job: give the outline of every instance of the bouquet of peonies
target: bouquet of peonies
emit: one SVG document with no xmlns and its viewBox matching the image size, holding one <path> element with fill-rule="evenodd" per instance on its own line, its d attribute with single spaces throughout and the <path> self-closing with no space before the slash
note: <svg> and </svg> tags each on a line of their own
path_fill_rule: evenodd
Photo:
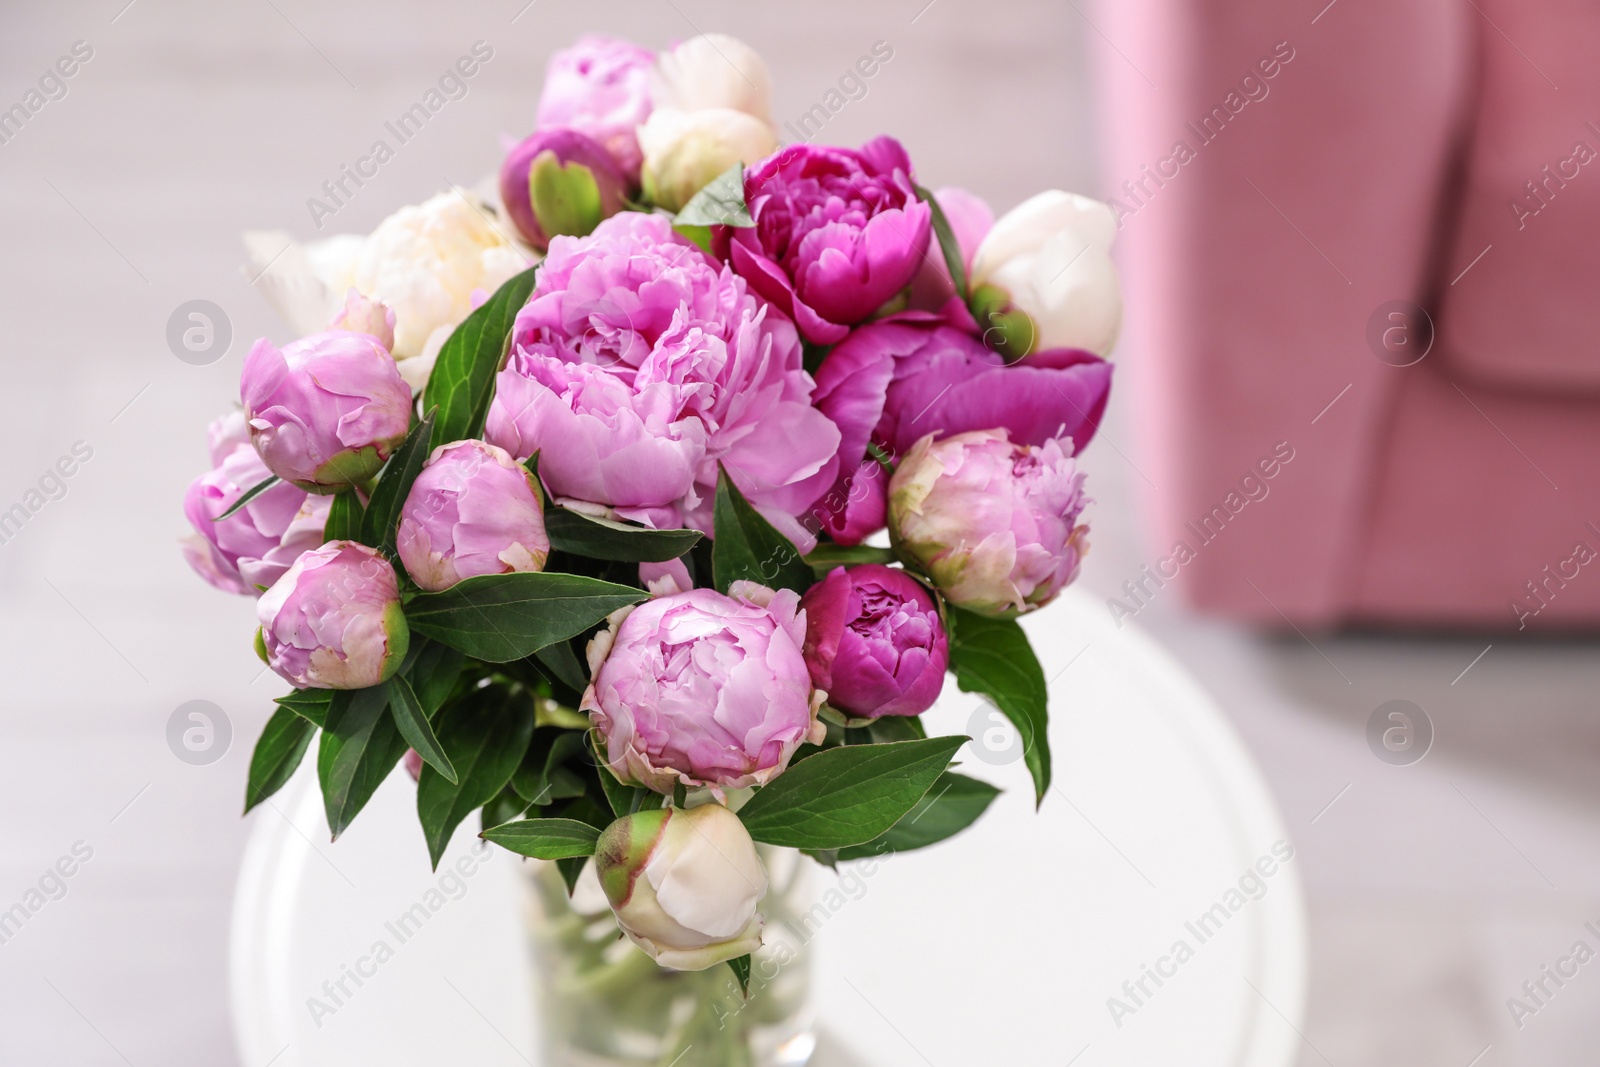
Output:
<svg viewBox="0 0 1600 1067">
<path fill-rule="evenodd" d="M 947 768 L 967 737 L 926 735 L 921 719 L 947 681 L 985 697 L 1016 725 L 1039 799 L 1050 782 L 1045 679 L 1016 618 L 1046 605 L 1075 577 L 1086 545 L 1084 478 L 1075 465 L 1106 407 L 1121 302 L 1108 254 L 1116 223 L 1105 205 L 1059 191 L 1040 193 L 1000 219 L 963 190 L 926 191 L 901 143 L 883 136 L 857 148 L 777 143 L 766 66 L 740 41 L 705 35 L 658 55 L 614 39 L 586 38 L 551 61 L 535 132 L 506 154 L 497 199 L 458 189 L 394 215 L 369 236 L 296 246 L 273 271 L 273 297 L 306 335 L 282 347 L 259 339 L 242 364 L 241 409 L 211 426 L 211 469 L 188 490 L 189 561 L 214 586 L 256 598 L 258 654 L 289 684 L 250 761 L 246 811 L 284 786 L 312 742 L 330 830 L 340 835 L 409 750 L 424 838 L 436 865 L 455 829 L 476 810 L 488 841 L 557 864 L 570 889 L 590 861 L 623 933 L 662 966 L 688 972 L 728 961 L 743 983 L 762 936 L 766 874 L 756 843 L 798 850 L 826 864 L 926 847 L 971 825 L 996 792 Z"/>
</svg>

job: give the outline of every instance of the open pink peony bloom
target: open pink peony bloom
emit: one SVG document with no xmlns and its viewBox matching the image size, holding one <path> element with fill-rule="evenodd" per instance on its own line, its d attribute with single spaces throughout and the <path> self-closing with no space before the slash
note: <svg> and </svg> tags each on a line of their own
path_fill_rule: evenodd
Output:
<svg viewBox="0 0 1600 1067">
<path fill-rule="evenodd" d="M 873 718 L 889 715 L 917 715 L 931 707 L 941 691 L 948 662 L 948 640 L 932 593 L 904 571 L 876 564 L 865 564 L 846 569 L 840 566 L 806 592 L 801 601 L 808 622 L 804 652 L 813 683 L 828 693 L 828 704 L 854 717 Z"/>
<path fill-rule="evenodd" d="M 289 483 L 277 484 L 222 521 L 213 521 L 250 489 L 271 475 L 251 445 L 237 434 L 229 434 L 230 417 L 213 423 L 211 432 L 215 468 L 193 481 L 184 497 L 184 511 L 194 532 L 182 542 L 185 556 L 195 571 L 217 588 L 233 593 L 255 595 L 274 583 L 303 552 L 321 545 L 330 498 L 310 495 Z"/>
<path fill-rule="evenodd" d="M 414 482 L 403 505 L 397 535 L 398 554 L 411 578 L 424 590 L 440 591 L 476 575 L 542 570 L 550 548 L 544 525 L 541 495 L 529 471 L 515 462 L 504 450 L 475 439 L 448 444 L 435 449 Z"/>
<path fill-rule="evenodd" d="M 544 252 L 552 235 L 587 235 L 601 220 L 622 210 L 629 191 L 629 182 L 608 151 L 589 136 L 571 128 L 555 126 L 540 129 L 510 149 L 500 170 L 501 200 L 521 236 L 536 249 Z"/>
<path fill-rule="evenodd" d="M 579 130 L 603 145 L 632 184 L 637 185 L 641 158 L 635 130 L 651 113 L 649 83 L 654 53 L 624 40 L 597 35 L 585 35 L 570 47 L 554 54 L 549 62 L 536 120 L 539 127 L 566 126 Z"/>
<path fill-rule="evenodd" d="M 1081 451 L 1094 436 L 1109 396 L 1112 365 L 1090 353 L 1073 350 L 1044 351 L 1012 365 L 946 317 L 923 312 L 908 312 L 858 328 L 827 356 L 818 373 L 814 402 L 841 430 L 840 471 L 860 470 L 854 482 L 842 479 L 818 504 L 816 516 L 841 544 L 854 544 L 877 529 L 883 517 L 869 480 L 875 476 L 864 459 L 869 441 L 897 459 L 925 434 L 947 435 L 1003 427 L 1014 443 L 1036 445 L 1059 436 L 1071 438 L 1074 451 Z"/>
<path fill-rule="evenodd" d="M 745 174 L 745 193 L 755 227 L 717 230 L 718 248 L 725 248 L 733 266 L 760 293 L 792 317 L 808 342 L 831 345 L 844 339 L 850 326 L 866 320 L 917 275 L 929 246 L 931 210 L 916 198 L 909 157 L 898 141 L 880 136 L 857 150 L 799 144 L 783 148 Z"/>
<path fill-rule="evenodd" d="M 333 541 L 303 554 L 257 602 L 257 614 L 269 664 L 275 672 L 298 688 L 358 689 L 376 685 L 396 673 L 409 647 L 409 630 L 401 608 L 397 578 L 392 566 L 377 550 L 352 541 Z"/>
<path fill-rule="evenodd" d="M 244 361 L 240 390 L 254 444 L 264 463 L 274 474 L 311 492 L 328 493 L 371 479 L 406 435 L 412 417 L 412 395 L 388 351 L 370 334 L 333 330 L 301 338 L 280 350 L 264 337 L 256 342 Z"/>
<path fill-rule="evenodd" d="M 659 528 L 690 526 L 709 532 L 719 461 L 754 506 L 804 550 L 814 542 L 797 520 L 837 477 L 839 430 L 811 405 L 813 387 L 793 325 L 750 291 L 743 280 L 672 231 L 668 218 L 627 211 L 605 221 L 587 238 L 555 238 L 529 301 L 516 318 L 510 358 L 498 377 L 484 436 L 520 460 L 539 451 L 541 477 L 555 496 L 612 507 L 619 515 Z"/>
<path fill-rule="evenodd" d="M 815 717 L 823 695 L 814 693 L 802 649 L 807 625 L 796 594 L 739 581 L 726 596 L 705 588 L 659 597 L 615 615 L 611 627 L 598 633 L 588 648 L 593 680 L 580 703 L 604 739 L 606 761 L 617 778 L 669 794 L 678 782 L 690 787 L 710 786 L 719 792 L 765 783 L 785 769 L 796 748 L 805 740 L 821 740 L 821 725 Z"/>
<path fill-rule="evenodd" d="M 1086 544 L 1087 527 L 1076 523 L 1087 501 L 1082 488 L 1084 479 L 1071 456 L 1071 441 L 1048 440 L 1041 446 L 1015 444 L 1004 429 L 964 433 L 938 440 L 931 434 L 916 443 L 904 458 L 890 483 L 889 526 L 897 550 L 928 576 L 951 603 L 985 615 L 1007 617 L 1032 610 L 1051 601 L 1076 575 Z"/>
</svg>

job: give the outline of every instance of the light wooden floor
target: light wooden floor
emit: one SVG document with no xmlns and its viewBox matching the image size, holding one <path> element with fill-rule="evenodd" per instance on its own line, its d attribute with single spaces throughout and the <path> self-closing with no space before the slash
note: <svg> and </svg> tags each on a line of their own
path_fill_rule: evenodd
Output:
<svg viewBox="0 0 1600 1067">
<path fill-rule="evenodd" d="M 237 815 L 250 745 L 278 688 L 249 651 L 250 604 L 216 595 L 189 574 L 176 550 L 182 490 L 204 464 L 203 423 L 234 400 L 241 356 L 256 335 L 288 339 L 240 270 L 239 230 L 273 226 L 313 235 L 306 202 L 480 38 L 495 57 L 332 221 L 355 232 L 453 182 L 469 185 L 497 165 L 499 134 L 522 135 L 531 121 L 545 56 L 586 28 L 622 31 L 651 46 L 712 28 L 743 36 L 770 58 L 780 124 L 801 115 L 880 39 L 895 55 L 826 132 L 841 144 L 891 130 L 905 139 L 925 184 L 965 184 L 1005 208 L 1042 186 L 1095 189 L 1085 67 L 1110 47 L 1070 3 L 954 0 L 761 5 L 679 0 L 624 5 L 514 0 L 460 4 L 314 4 L 311 0 L 112 1 L 0 8 L 0 110 L 10 106 L 80 39 L 94 55 L 0 152 L 1 512 L 80 440 L 94 455 L 0 552 L 0 913 L 74 849 L 93 854 L 0 950 L 0 1065 L 232 1064 L 224 979 L 228 907 L 246 824 Z M 1591 644 L 1497 645 L 1452 684 L 1486 642 L 1318 639 L 1350 685 L 1304 642 L 1263 640 L 1185 616 L 1170 596 L 1141 616 L 1219 696 L 1259 758 L 1298 839 L 1313 909 L 1313 998 L 1302 1065 L 1487 1067 L 1591 1063 L 1600 1028 L 1600 970 L 1587 966 L 1517 1031 L 1505 1002 L 1586 934 L 1582 920 L 1600 918 L 1600 786 L 1592 769 L 1600 744 L 1593 713 L 1600 662 Z M 1110 595 L 1141 565 L 1129 426 L 1116 403 L 1108 439 L 1088 462 L 1099 509 L 1085 584 Z M 1440 727 L 1436 751 L 1414 768 L 1385 767 L 1368 753 L 1361 733 L 1371 708 L 1396 696 L 1425 704 Z M 180 363 L 163 339 L 171 310 L 195 297 L 221 304 L 235 331 L 229 355 L 208 368 Z M 235 739 L 219 763 L 190 767 L 168 750 L 165 725 L 176 707 L 197 698 L 226 709 Z"/>
</svg>

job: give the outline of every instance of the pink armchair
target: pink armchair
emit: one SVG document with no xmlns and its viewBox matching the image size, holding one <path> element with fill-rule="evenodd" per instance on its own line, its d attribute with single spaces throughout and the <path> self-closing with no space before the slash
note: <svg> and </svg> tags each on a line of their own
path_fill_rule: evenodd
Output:
<svg viewBox="0 0 1600 1067">
<path fill-rule="evenodd" d="M 1333 0 L 1106 0 L 1090 13 L 1104 38 L 1090 35 L 1100 91 L 1105 190 L 1123 218 L 1118 247 L 1127 290 L 1124 387 L 1132 390 L 1138 437 L 1134 461 L 1151 484 L 1152 568 L 1203 611 L 1273 625 L 1395 624 L 1519 630 L 1600 624 L 1600 155 L 1600 9 L 1581 0 Z"/>
</svg>

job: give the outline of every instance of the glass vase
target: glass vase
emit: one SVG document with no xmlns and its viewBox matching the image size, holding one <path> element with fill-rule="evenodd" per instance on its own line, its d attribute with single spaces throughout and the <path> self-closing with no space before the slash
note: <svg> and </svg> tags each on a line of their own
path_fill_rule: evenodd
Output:
<svg viewBox="0 0 1600 1067">
<path fill-rule="evenodd" d="M 813 903 L 812 865 L 793 850 L 758 846 L 769 875 L 769 889 L 759 908 L 765 917 L 762 948 L 752 956 L 748 996 L 741 991 L 732 969 L 724 963 L 696 973 L 664 969 L 622 935 L 589 863 L 570 896 L 557 864 L 532 860 L 524 865 L 526 920 L 532 951 L 540 1028 L 547 1067 L 804 1067 L 816 1046 L 809 954 L 800 918 Z"/>
</svg>

